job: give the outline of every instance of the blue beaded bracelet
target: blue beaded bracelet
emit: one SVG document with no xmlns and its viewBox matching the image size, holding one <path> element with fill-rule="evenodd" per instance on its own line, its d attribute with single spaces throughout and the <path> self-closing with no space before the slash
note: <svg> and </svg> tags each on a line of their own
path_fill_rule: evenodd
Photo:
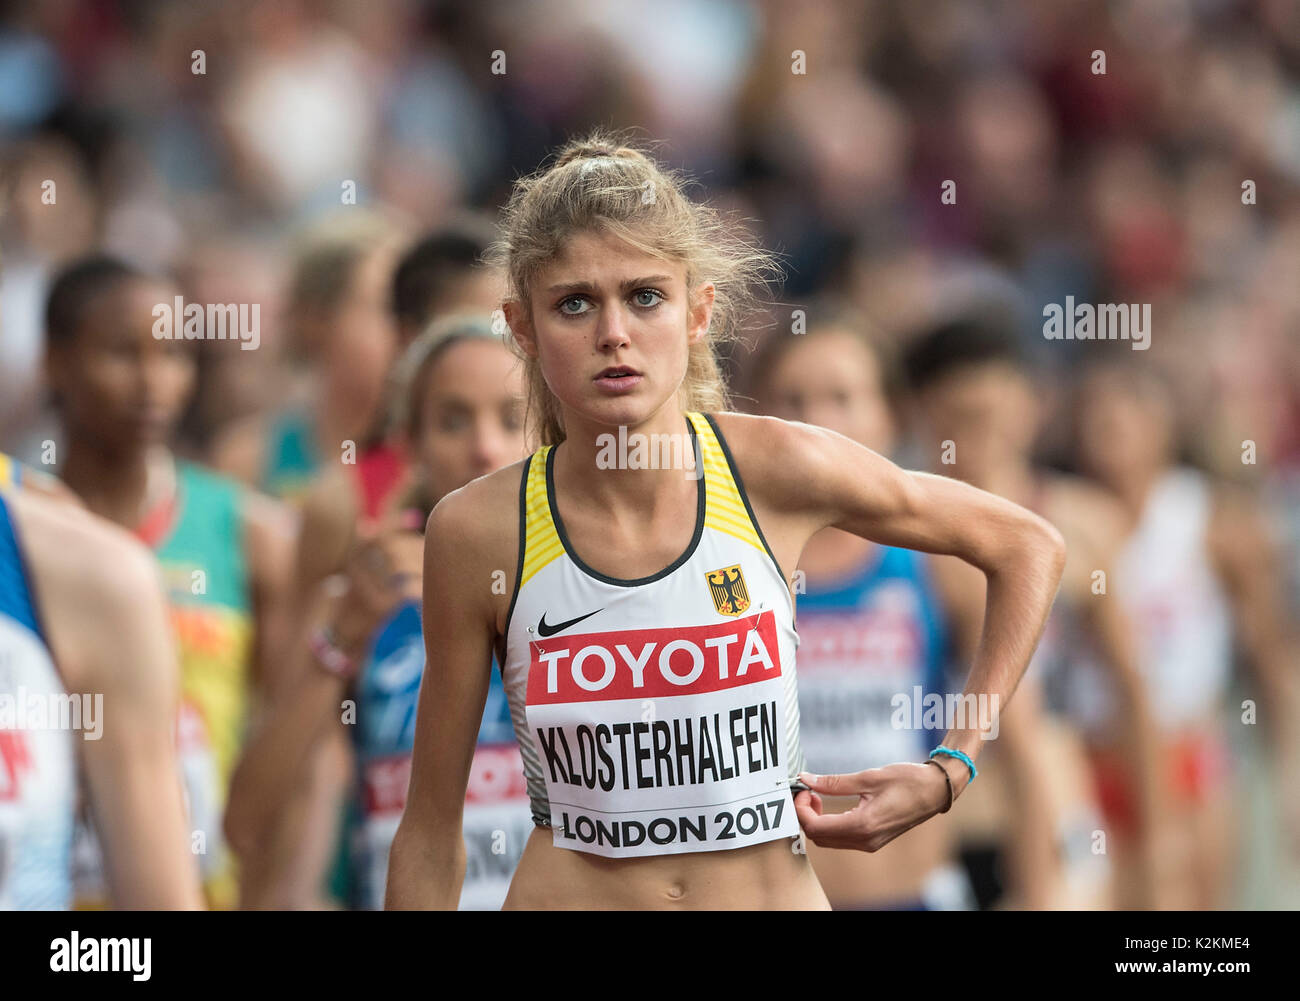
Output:
<svg viewBox="0 0 1300 1001">
<path fill-rule="evenodd" d="M 937 754 L 942 754 L 956 758 L 965 763 L 970 772 L 970 777 L 968 785 L 978 776 L 978 772 L 973 762 L 969 756 L 962 751 L 948 748 L 941 745 L 930 751 L 929 757 L 932 758 Z"/>
</svg>

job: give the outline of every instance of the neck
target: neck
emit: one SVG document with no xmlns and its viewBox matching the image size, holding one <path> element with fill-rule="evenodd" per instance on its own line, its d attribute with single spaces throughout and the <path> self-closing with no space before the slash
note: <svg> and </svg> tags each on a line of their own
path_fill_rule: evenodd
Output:
<svg viewBox="0 0 1300 1001">
<path fill-rule="evenodd" d="M 1151 490 L 1165 472 L 1165 467 L 1152 467 L 1144 469 L 1132 469 L 1127 471 L 1106 484 L 1119 498 L 1124 507 L 1135 521 L 1140 518 Z"/>
<path fill-rule="evenodd" d="M 1023 506 L 1032 508 L 1037 502 L 1037 476 L 1027 460 L 1016 459 L 981 471 L 970 479 L 971 484 Z"/>
<path fill-rule="evenodd" d="M 688 430 L 686 418 L 673 398 L 639 426 L 629 426 L 621 436 L 618 427 L 595 423 L 565 413 L 565 440 L 555 453 L 555 478 L 564 480 L 566 492 L 577 491 L 608 511 L 628 511 L 636 518 L 648 518 L 664 504 L 688 488 L 694 493 L 701 470 L 693 469 L 692 438 Z M 650 443 L 657 441 L 669 442 L 668 454 Z M 646 465 L 659 468 L 631 468 L 633 462 L 640 464 L 642 456 Z M 634 452 L 639 435 L 644 445 L 639 456 Z M 620 446 L 620 441 L 626 441 L 625 452 Z"/>
<path fill-rule="evenodd" d="M 159 474 L 162 464 L 171 462 L 171 455 L 166 446 L 160 445 L 115 453 L 87 443 L 74 437 L 65 446 L 66 459 L 61 474 L 62 478 L 94 513 L 129 529 L 134 529 L 151 498 L 151 483 L 156 488 L 162 478 Z"/>
</svg>

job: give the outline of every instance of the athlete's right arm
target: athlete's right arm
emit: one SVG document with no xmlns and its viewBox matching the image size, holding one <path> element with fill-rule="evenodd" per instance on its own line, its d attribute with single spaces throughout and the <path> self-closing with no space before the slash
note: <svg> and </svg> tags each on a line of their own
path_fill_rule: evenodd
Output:
<svg viewBox="0 0 1300 1001">
<path fill-rule="evenodd" d="M 512 476 L 517 497 L 519 469 L 516 465 L 474 482 L 444 497 L 431 513 L 426 530 L 423 591 L 423 624 L 427 658 L 419 696 L 409 789 L 404 813 L 390 849 L 386 909 L 456 909 L 467 864 L 462 831 L 463 805 L 477 734 L 488 690 L 499 607 L 492 594 L 495 570 L 514 575 L 516 560 L 508 558 L 504 537 L 517 542 L 517 509 L 491 500 Z"/>
<path fill-rule="evenodd" d="M 91 695 L 97 724 L 78 735 L 84 771 L 115 905 L 126 909 L 181 909 L 202 907 L 197 868 L 191 851 L 174 738 L 180 674 L 157 567 L 151 553 L 124 532 L 86 512 L 19 492 L 15 497 L 39 605 L 51 648 L 70 693 Z"/>
</svg>

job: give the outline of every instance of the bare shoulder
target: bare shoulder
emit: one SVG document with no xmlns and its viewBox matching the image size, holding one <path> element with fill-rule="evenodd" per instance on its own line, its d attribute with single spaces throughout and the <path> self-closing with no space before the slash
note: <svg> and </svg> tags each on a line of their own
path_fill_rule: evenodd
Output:
<svg viewBox="0 0 1300 1001">
<path fill-rule="evenodd" d="M 1206 541 L 1213 559 L 1220 568 L 1243 576 L 1250 575 L 1252 567 L 1259 571 L 1275 559 L 1278 540 L 1278 527 L 1265 509 L 1247 489 L 1237 484 L 1217 483 L 1212 487 L 1210 515 L 1206 533 Z"/>
<path fill-rule="evenodd" d="M 504 602 L 493 600 L 488 602 L 499 624 L 504 622 L 505 611 L 514 587 L 518 561 L 521 482 L 526 460 L 521 460 L 476 479 L 444 496 L 433 508 L 426 527 L 426 574 L 452 574 L 464 581 L 503 581 L 504 588 L 469 588 L 470 593 L 484 593 L 499 600 L 504 589 Z"/>
<path fill-rule="evenodd" d="M 319 581 L 343 568 L 353 536 L 359 511 L 353 487 L 340 466 L 328 463 L 312 480 L 297 514 L 295 572 L 300 597 L 310 592 Z"/>
<path fill-rule="evenodd" d="M 834 432 L 811 425 L 768 416 L 725 412 L 712 414 L 749 496 L 780 511 L 797 511 L 807 506 L 810 495 L 810 486 L 816 479 L 827 456 L 827 446 L 833 438 L 843 438 Z"/>
<path fill-rule="evenodd" d="M 268 429 L 266 420 L 259 415 L 233 421 L 217 433 L 208 451 L 207 459 L 211 466 L 218 471 L 251 486 L 257 484 L 260 478 L 265 452 L 265 443 Z"/>
<path fill-rule="evenodd" d="M 102 661 L 102 644 L 143 616 L 165 629 L 164 599 L 158 567 L 151 551 L 125 530 L 78 507 L 45 497 L 17 492 L 12 499 L 24 552 L 50 647 L 70 683 L 105 685 L 111 679 L 87 677 L 86 672 Z"/>
<path fill-rule="evenodd" d="M 61 480 L 51 474 L 24 464 L 22 470 L 22 491 L 36 494 L 84 508 L 84 504 L 76 493 Z"/>
<path fill-rule="evenodd" d="M 1083 543 L 1091 548 L 1111 549 L 1120 544 L 1131 528 L 1131 520 L 1117 497 L 1106 489 L 1082 477 L 1061 473 L 1053 473 L 1046 479 L 1047 509 L 1043 515 L 1055 525 L 1071 544 Z"/>
<path fill-rule="evenodd" d="M 298 515 L 290 506 L 263 493 L 245 487 L 241 494 L 243 502 L 242 507 L 247 530 L 255 542 L 275 542 L 294 538 L 298 524 Z"/>
<path fill-rule="evenodd" d="M 251 488 L 241 487 L 241 506 L 245 544 L 254 579 L 259 589 L 283 588 L 293 567 L 299 524 L 299 514 L 286 504 Z"/>
<path fill-rule="evenodd" d="M 153 555 L 146 546 L 124 529 L 91 513 L 79 504 L 68 504 L 58 497 L 18 490 L 9 499 L 18 517 L 25 554 L 37 574 L 44 572 L 52 576 L 72 575 L 98 586 L 120 580 L 124 575 L 129 583 L 137 582 L 143 576 L 153 580 L 155 565 Z M 120 566 L 111 560 L 121 560 Z M 70 585 L 74 582 L 59 580 Z"/>
</svg>

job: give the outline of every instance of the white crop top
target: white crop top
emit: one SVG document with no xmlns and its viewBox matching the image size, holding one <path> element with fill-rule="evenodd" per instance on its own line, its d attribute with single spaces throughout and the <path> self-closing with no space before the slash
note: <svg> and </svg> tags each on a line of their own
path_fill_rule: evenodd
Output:
<svg viewBox="0 0 1300 1001">
<path fill-rule="evenodd" d="M 526 462 L 521 484 L 520 547 L 516 589 L 507 619 L 503 678 L 522 757 L 535 824 L 552 826 L 556 846 L 617 858 L 732 849 L 799 834 L 790 791 L 804 765 L 800 748 L 793 605 L 786 581 L 757 524 L 724 439 L 710 416 L 694 412 L 685 415 L 701 475 L 686 470 L 699 484 L 695 531 L 685 553 L 657 574 L 633 580 L 614 579 L 587 567 L 573 551 L 556 508 L 553 473 L 554 447 L 542 446 Z"/>
</svg>

